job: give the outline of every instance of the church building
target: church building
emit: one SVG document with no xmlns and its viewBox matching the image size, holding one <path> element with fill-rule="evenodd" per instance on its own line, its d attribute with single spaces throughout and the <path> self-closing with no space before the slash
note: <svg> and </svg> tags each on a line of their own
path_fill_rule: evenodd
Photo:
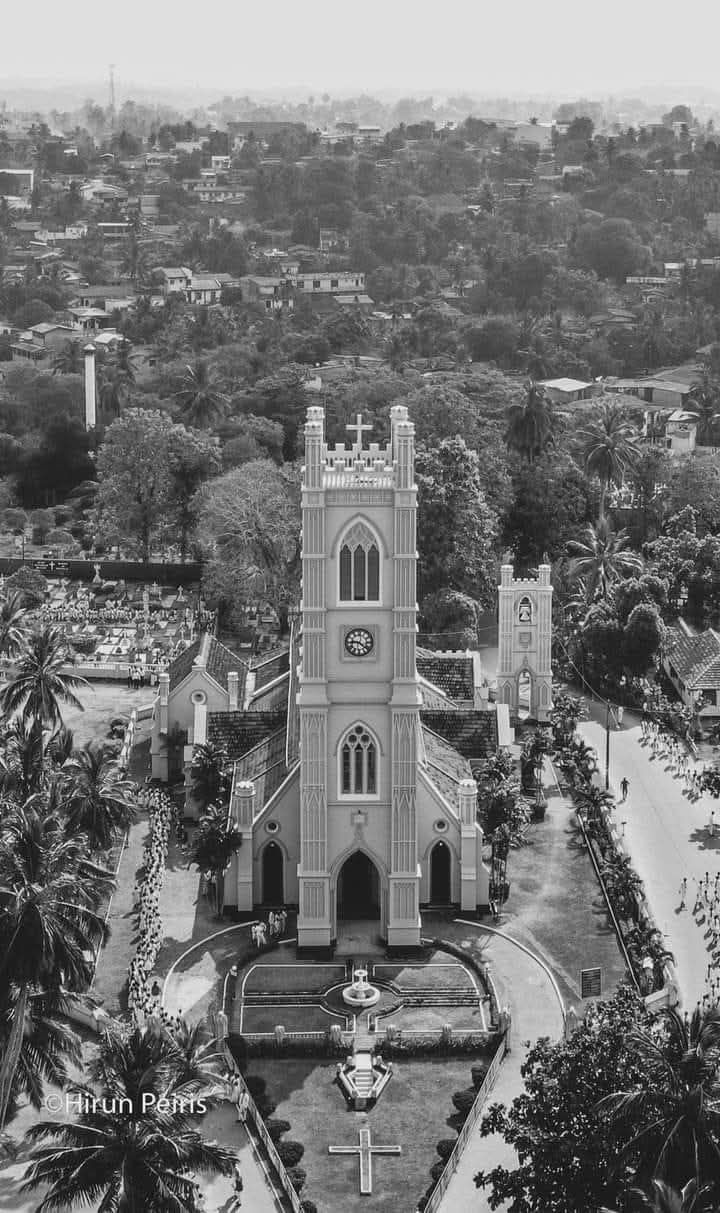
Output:
<svg viewBox="0 0 720 1213">
<path fill-rule="evenodd" d="M 507 705 L 489 703 L 477 652 L 431 652 L 417 647 L 417 574 L 414 427 L 403 404 L 392 407 L 389 443 L 363 442 L 368 427 L 358 417 L 351 446 L 326 445 L 323 409 L 311 406 L 307 413 L 302 491 L 302 602 L 293 626 L 286 669 L 268 684 L 269 699 L 255 688 L 253 703 L 246 695 L 217 710 L 209 703 L 197 707 L 192 739 L 221 745 L 235 761 L 230 811 L 244 838 L 225 875 L 225 907 L 243 917 L 280 905 L 298 906 L 298 949 L 330 950 L 343 932 L 343 923 L 375 919 L 377 935 L 392 949 L 420 947 L 422 906 L 453 908 L 472 914 L 488 905 L 490 873 L 483 856 L 483 833 L 477 819 L 477 790 L 472 766 L 512 740 Z M 224 658 L 223 677 L 235 685 Z"/>
</svg>

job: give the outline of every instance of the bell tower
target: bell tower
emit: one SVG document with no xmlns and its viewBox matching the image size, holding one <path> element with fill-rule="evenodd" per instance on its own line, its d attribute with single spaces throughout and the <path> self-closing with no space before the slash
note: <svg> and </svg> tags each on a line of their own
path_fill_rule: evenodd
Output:
<svg viewBox="0 0 720 1213">
<path fill-rule="evenodd" d="M 298 948 L 330 948 L 347 918 L 370 918 L 390 948 L 420 945 L 418 834 L 416 792 L 421 699 L 416 668 L 416 488 L 414 478 L 414 428 L 403 405 L 392 407 L 390 443 L 362 443 L 370 427 L 359 417 L 348 429 L 354 437 L 351 445 L 326 446 L 323 409 L 311 406 L 307 413 L 302 494 L 302 651 L 298 699 L 300 723 L 300 815 Z"/>
</svg>

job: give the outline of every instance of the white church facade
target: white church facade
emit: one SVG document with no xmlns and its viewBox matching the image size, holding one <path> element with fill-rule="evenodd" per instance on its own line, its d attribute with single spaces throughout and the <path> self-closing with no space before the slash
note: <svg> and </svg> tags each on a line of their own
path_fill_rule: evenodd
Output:
<svg viewBox="0 0 720 1213">
<path fill-rule="evenodd" d="M 332 947 L 344 920 L 376 918 L 380 937 L 393 949 L 420 946 L 422 904 L 452 904 L 472 913 L 489 902 L 489 873 L 482 860 L 483 833 L 477 821 L 477 790 L 468 760 L 424 726 L 420 713 L 429 700 L 442 710 L 457 711 L 440 689 L 421 681 L 416 663 L 416 489 L 414 479 L 414 428 L 403 405 L 392 408 L 390 443 L 363 447 L 360 418 L 352 447 L 326 447 L 323 409 L 308 409 L 302 496 L 302 551 L 303 573 L 300 641 L 291 647 L 290 702 L 278 787 L 259 804 L 252 763 L 237 763 L 231 810 L 246 837 L 226 876 L 225 904 L 247 914 L 257 905 L 279 901 L 298 905 L 298 948 L 323 949 Z"/>
<path fill-rule="evenodd" d="M 230 809 L 244 842 L 225 873 L 225 908 L 229 914 L 247 918 L 264 909 L 296 905 L 298 948 L 320 952 L 330 951 L 351 922 L 374 920 L 374 932 L 391 949 L 420 947 L 422 906 L 474 913 L 488 906 L 491 893 L 472 766 L 513 740 L 508 705 L 490 703 L 479 652 L 431 652 L 417 646 L 417 562 L 414 427 L 403 404 L 392 407 L 389 443 L 363 442 L 366 428 L 358 417 L 351 446 L 327 446 L 322 408 L 311 407 L 307 414 L 302 492 L 302 601 L 293 622 L 289 650 L 250 666 L 213 638 L 202 637 L 173 663 L 156 699 L 152 741 L 153 775 L 168 779 L 169 738 L 178 731 L 186 742 L 181 759 L 188 789 L 186 811 L 196 814 L 189 785 L 193 746 L 207 742 L 221 747 L 235 763 Z"/>
</svg>

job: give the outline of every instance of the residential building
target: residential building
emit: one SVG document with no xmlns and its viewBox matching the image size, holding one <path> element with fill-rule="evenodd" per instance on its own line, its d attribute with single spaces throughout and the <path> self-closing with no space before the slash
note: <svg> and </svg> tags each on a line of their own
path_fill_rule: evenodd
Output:
<svg viewBox="0 0 720 1213">
<path fill-rule="evenodd" d="M 695 450 L 697 441 L 698 418 L 696 414 L 685 411 L 681 408 L 673 411 L 666 422 L 666 445 L 672 454 L 686 454 Z"/>
<path fill-rule="evenodd" d="M 158 277 L 161 283 L 163 296 L 167 297 L 170 295 L 181 294 L 185 295 L 190 287 L 192 276 L 192 270 L 187 267 L 169 267 L 157 266 L 153 271 L 154 275 Z"/>
<path fill-rule="evenodd" d="M 598 385 L 593 381 L 581 381 L 570 378 L 561 378 L 539 381 L 538 386 L 543 388 L 548 399 L 554 403 L 566 404 L 581 400 L 585 400 L 598 393 Z"/>
<path fill-rule="evenodd" d="M 699 632 L 682 618 L 668 629 L 662 660 L 663 669 L 686 707 L 702 721 L 714 722 L 720 714 L 720 634 L 712 628 Z"/>
</svg>

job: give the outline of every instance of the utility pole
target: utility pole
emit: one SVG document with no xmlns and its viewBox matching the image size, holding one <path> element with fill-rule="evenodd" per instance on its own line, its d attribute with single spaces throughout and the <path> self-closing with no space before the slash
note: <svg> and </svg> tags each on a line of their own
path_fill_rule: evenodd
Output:
<svg viewBox="0 0 720 1213">
<path fill-rule="evenodd" d="M 606 701 L 606 719 L 605 723 L 606 733 L 605 773 L 605 791 L 609 790 L 610 749 L 610 722 L 611 706 L 609 701 Z"/>
</svg>

